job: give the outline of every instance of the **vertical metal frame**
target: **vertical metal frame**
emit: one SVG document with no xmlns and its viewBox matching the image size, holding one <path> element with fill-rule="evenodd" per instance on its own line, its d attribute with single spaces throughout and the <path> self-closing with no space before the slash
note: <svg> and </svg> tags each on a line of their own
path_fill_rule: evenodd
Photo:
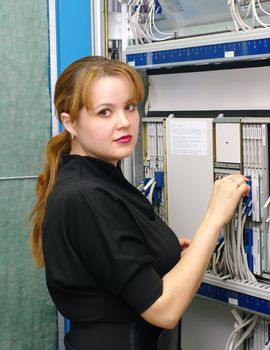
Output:
<svg viewBox="0 0 270 350">
<path fill-rule="evenodd" d="M 52 129 L 51 131 L 53 136 L 59 132 L 59 123 L 57 117 L 55 113 L 55 109 L 53 103 L 54 90 L 57 77 L 58 68 L 57 67 L 57 44 L 56 21 L 56 7 L 55 0 L 48 0 L 48 6 L 49 28 L 49 67 L 50 77 L 49 75 L 50 93 L 51 110 L 52 118 Z"/>
<path fill-rule="evenodd" d="M 105 56 L 105 42 L 104 37 L 105 39 L 104 28 L 104 1 L 102 0 L 92 0 L 91 3 L 91 15 L 92 13 L 91 29 L 92 37 L 91 35 L 92 43 L 92 47 L 93 55 L 101 56 Z"/>
<path fill-rule="evenodd" d="M 92 23 L 92 5 L 93 1 L 89 0 L 83 0 L 79 1 L 73 0 L 48 0 L 49 30 L 50 52 L 50 83 L 51 101 L 52 123 L 52 135 L 56 134 L 63 129 L 56 116 L 53 102 L 54 88 L 57 77 L 69 64 L 83 56 L 92 55 L 93 49 L 92 32 L 93 28 Z"/>
</svg>

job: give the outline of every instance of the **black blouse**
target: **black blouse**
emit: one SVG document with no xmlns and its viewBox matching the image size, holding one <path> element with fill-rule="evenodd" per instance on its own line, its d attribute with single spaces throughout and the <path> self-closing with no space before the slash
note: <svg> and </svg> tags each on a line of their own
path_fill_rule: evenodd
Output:
<svg viewBox="0 0 270 350">
<path fill-rule="evenodd" d="M 148 324 L 139 316 L 162 295 L 162 278 L 180 259 L 180 247 L 178 239 L 168 226 L 157 216 L 148 200 L 133 186 L 125 178 L 120 169 L 105 161 L 87 156 L 71 155 L 64 155 L 60 172 L 55 186 L 48 199 L 43 227 L 43 248 L 48 290 L 58 310 L 74 324 L 101 324 L 144 323 L 144 332 L 157 327 Z M 116 344 L 114 349 L 121 350 L 121 346 Z M 91 343 L 84 349 L 90 349 Z M 83 346 L 75 348 L 81 350 Z"/>
</svg>

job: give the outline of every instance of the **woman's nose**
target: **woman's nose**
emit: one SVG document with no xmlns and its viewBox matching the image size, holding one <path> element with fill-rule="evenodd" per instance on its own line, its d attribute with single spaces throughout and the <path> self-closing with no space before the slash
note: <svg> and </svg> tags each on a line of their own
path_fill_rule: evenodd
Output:
<svg viewBox="0 0 270 350">
<path fill-rule="evenodd" d="M 128 116 L 127 116 L 125 111 L 121 111 L 120 113 L 119 111 L 118 118 L 118 122 L 117 124 L 118 128 L 128 127 L 130 124 L 130 122 Z"/>
</svg>

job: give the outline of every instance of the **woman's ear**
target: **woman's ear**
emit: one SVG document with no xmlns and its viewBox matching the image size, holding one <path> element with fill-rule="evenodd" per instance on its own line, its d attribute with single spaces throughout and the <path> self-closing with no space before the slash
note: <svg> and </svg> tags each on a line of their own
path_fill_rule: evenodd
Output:
<svg viewBox="0 0 270 350">
<path fill-rule="evenodd" d="M 65 129 L 73 136 L 76 136 L 76 130 L 74 122 L 72 122 L 70 115 L 68 113 L 62 112 L 64 113 L 61 113 L 60 117 Z"/>
</svg>

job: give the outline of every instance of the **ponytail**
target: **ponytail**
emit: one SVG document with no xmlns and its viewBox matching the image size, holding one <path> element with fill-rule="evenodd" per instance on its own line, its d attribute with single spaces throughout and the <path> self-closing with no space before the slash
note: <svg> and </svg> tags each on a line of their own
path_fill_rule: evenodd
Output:
<svg viewBox="0 0 270 350">
<path fill-rule="evenodd" d="M 140 76 L 137 71 L 128 65 L 120 61 L 111 60 L 101 57 L 90 56 L 82 58 L 74 62 L 63 71 L 57 80 L 55 87 L 54 98 L 54 103 L 57 113 L 59 121 L 62 113 L 69 113 L 72 123 L 78 118 L 79 112 L 82 108 L 90 109 L 92 103 L 89 88 L 94 80 L 102 77 L 113 76 L 122 76 L 128 79 L 132 96 L 135 101 L 141 101 L 144 96 L 144 87 Z M 61 163 L 60 156 L 64 153 L 70 153 L 71 149 L 71 135 L 66 131 L 65 131 L 53 137 L 48 143 L 45 151 L 44 162 L 44 168 L 38 177 L 36 188 L 37 197 L 37 201 L 30 214 L 29 218 L 33 226 L 30 238 L 30 243 L 33 257 L 36 263 L 40 267 L 44 265 L 44 260 L 42 248 L 42 229 L 45 211 L 48 197 L 54 186 L 58 175 Z"/>
<path fill-rule="evenodd" d="M 32 255 L 38 267 L 42 267 L 44 264 L 44 259 L 42 249 L 42 226 L 48 197 L 54 186 L 59 172 L 61 154 L 66 153 L 70 153 L 71 143 L 70 135 L 66 130 L 51 138 L 46 147 L 44 158 L 44 168 L 38 177 L 36 187 L 37 201 L 30 214 L 29 218 L 33 225 L 33 228 L 30 237 L 30 243 Z"/>
</svg>

